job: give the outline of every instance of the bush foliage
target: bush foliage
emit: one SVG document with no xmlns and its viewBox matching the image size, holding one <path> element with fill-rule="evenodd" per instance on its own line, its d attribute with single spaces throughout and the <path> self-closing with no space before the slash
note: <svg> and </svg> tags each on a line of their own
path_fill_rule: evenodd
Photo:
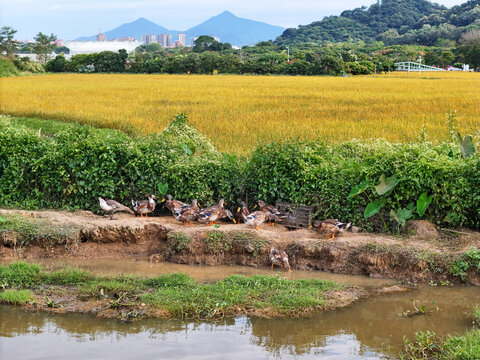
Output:
<svg viewBox="0 0 480 360">
<path fill-rule="evenodd" d="M 433 198 L 423 216 L 435 223 L 453 227 L 464 226 L 474 229 L 480 229 L 480 159 L 478 154 L 464 159 L 455 144 L 434 145 L 427 142 L 412 144 L 394 144 L 383 141 L 365 142 L 352 141 L 331 145 L 315 142 L 300 141 L 260 145 L 247 159 L 218 153 L 208 140 L 191 127 L 184 115 L 180 114 L 162 133 L 143 137 L 131 137 L 121 132 L 112 131 L 106 132 L 85 126 L 74 126 L 47 137 L 5 119 L 0 122 L 0 206 L 34 209 L 38 208 L 83 209 L 98 211 L 98 196 L 116 199 L 128 204 L 131 198 L 143 198 L 146 193 L 156 192 L 159 183 L 168 184 L 168 191 L 177 198 L 187 201 L 197 198 L 202 205 L 213 204 L 223 197 L 232 209 L 248 195 L 250 199 L 263 199 L 271 204 L 278 200 L 314 206 L 317 218 L 340 218 L 371 229 L 376 229 L 379 221 L 390 222 L 389 213 L 381 212 L 367 220 L 363 215 L 368 200 L 361 196 L 348 197 L 353 188 L 366 180 L 375 185 L 383 174 L 387 178 L 394 176 L 401 180 L 392 192 L 382 197 L 384 211 L 403 209 L 416 202 L 422 194 L 426 193 Z"/>
</svg>

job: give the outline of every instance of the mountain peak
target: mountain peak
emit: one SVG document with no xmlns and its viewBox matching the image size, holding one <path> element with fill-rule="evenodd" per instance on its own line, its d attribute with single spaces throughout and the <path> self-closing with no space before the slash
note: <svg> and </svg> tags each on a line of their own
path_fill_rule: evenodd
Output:
<svg viewBox="0 0 480 360">
<path fill-rule="evenodd" d="M 236 17 L 233 13 L 227 10 L 224 11 L 218 15 L 217 16 L 227 17 L 226 16 L 232 17 Z"/>
<path fill-rule="evenodd" d="M 132 22 L 130 23 L 153 23 L 153 22 L 143 17 L 139 17 L 139 18 L 135 20 Z"/>
</svg>

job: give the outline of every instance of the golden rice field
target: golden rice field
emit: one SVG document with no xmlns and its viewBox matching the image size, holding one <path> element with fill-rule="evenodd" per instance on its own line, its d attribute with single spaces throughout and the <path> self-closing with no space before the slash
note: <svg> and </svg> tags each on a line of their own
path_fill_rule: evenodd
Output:
<svg viewBox="0 0 480 360">
<path fill-rule="evenodd" d="M 338 77 L 234 76 L 71 74 L 1 78 L 0 112 L 11 115 L 81 122 L 97 126 L 133 130 L 145 134 L 161 131 L 177 112 L 187 113 L 194 126 L 210 138 L 218 149 L 226 152 L 246 153 L 260 142 L 290 138 L 322 139 L 331 142 L 355 138 L 383 138 L 393 141 L 409 142 L 416 139 L 425 124 L 429 140 L 440 140 L 446 137 L 446 113 L 456 110 L 462 131 L 472 133 L 480 129 L 480 74 L 476 73 L 446 73 L 398 74 L 342 78 Z"/>
</svg>

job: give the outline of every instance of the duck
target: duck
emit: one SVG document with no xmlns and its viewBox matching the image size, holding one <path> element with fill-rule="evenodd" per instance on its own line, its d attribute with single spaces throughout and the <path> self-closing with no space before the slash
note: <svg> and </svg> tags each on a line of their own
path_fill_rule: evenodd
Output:
<svg viewBox="0 0 480 360">
<path fill-rule="evenodd" d="M 229 210 L 225 210 L 224 207 L 225 202 L 223 198 L 222 198 L 217 205 L 215 205 L 202 209 L 199 213 L 197 219 L 200 222 L 204 223 L 209 222 L 208 226 L 209 225 L 213 225 L 216 220 L 219 220 L 227 216 L 227 211 Z M 233 219 L 233 214 L 232 217 Z"/>
<path fill-rule="evenodd" d="M 140 214 L 141 218 L 145 214 L 145 217 L 148 217 L 148 213 L 150 213 L 154 211 L 156 206 L 156 196 L 153 194 L 148 194 L 148 200 L 143 200 L 139 201 L 131 200 L 133 207 L 134 211 Z"/>
<path fill-rule="evenodd" d="M 235 216 L 237 223 L 240 223 L 241 221 L 245 222 L 246 216 L 248 216 L 250 212 L 247 205 L 244 201 L 241 201 L 237 209 Z"/>
<path fill-rule="evenodd" d="M 321 233 L 323 233 L 328 234 L 328 238 L 329 240 L 333 240 L 337 234 L 342 233 L 346 230 L 351 227 L 351 223 L 345 223 L 341 222 L 337 219 L 329 219 L 321 221 L 319 220 L 314 223 L 314 227 Z"/>
<path fill-rule="evenodd" d="M 182 207 L 183 208 L 190 206 L 179 200 L 174 200 L 172 196 L 173 195 L 168 194 L 164 197 L 166 197 L 166 201 L 165 205 L 172 213 L 173 214 L 176 212 L 181 211 Z"/>
<path fill-rule="evenodd" d="M 260 231 L 259 225 L 263 224 L 267 219 L 267 213 L 263 211 L 259 210 L 251 213 L 244 217 L 244 223 L 248 225 L 255 226 L 256 229 Z"/>
<path fill-rule="evenodd" d="M 281 218 L 283 216 L 282 215 L 276 207 L 272 205 L 268 205 L 262 200 L 258 200 L 254 208 L 254 209 L 258 206 L 262 212 L 263 210 L 267 215 L 266 221 L 267 220 L 269 221 L 269 225 L 274 226 L 275 226 L 275 222 L 276 220 Z"/>
<path fill-rule="evenodd" d="M 104 199 L 100 197 L 97 199 L 99 200 L 100 208 L 105 211 L 109 213 L 110 213 L 110 220 L 114 220 L 113 217 L 114 213 L 118 211 L 124 211 L 128 212 L 133 215 L 135 214 L 131 209 L 125 206 L 114 200 L 107 199 L 107 200 Z"/>
<path fill-rule="evenodd" d="M 237 223 L 235 218 L 234 218 L 233 214 L 230 210 L 224 209 L 220 215 L 220 219 L 228 219 L 232 221 L 234 222 L 232 223 Z"/>
<path fill-rule="evenodd" d="M 184 226 L 185 225 L 192 225 L 191 222 L 192 221 L 196 219 L 200 211 L 197 198 L 196 200 L 195 198 L 190 206 L 187 206 L 183 207 L 180 209 L 175 209 L 173 213 L 173 215 L 177 221 L 183 221 Z"/>
<path fill-rule="evenodd" d="M 273 248 L 272 246 L 270 252 L 269 257 L 271 264 L 271 268 L 273 271 L 273 266 L 276 265 L 286 268 L 288 272 L 292 272 L 291 271 L 288 259 L 288 255 L 285 251 Z"/>
</svg>

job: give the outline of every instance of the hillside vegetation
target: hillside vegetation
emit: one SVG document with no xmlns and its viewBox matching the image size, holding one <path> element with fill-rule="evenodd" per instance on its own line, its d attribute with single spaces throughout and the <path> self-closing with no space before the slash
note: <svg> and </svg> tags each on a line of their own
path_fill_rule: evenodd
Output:
<svg viewBox="0 0 480 360">
<path fill-rule="evenodd" d="M 462 33 L 467 29 L 480 28 L 480 0 L 470 0 L 461 5 L 455 6 L 450 9 L 426 0 L 381 0 L 367 8 L 363 7 L 345 11 L 339 16 L 327 16 L 322 20 L 294 28 L 287 29 L 275 42 L 280 45 L 312 43 L 313 44 L 326 44 L 332 42 L 356 41 L 361 40 L 366 42 L 381 41 L 387 44 L 410 44 L 433 45 L 440 39 L 457 41 Z"/>
</svg>

